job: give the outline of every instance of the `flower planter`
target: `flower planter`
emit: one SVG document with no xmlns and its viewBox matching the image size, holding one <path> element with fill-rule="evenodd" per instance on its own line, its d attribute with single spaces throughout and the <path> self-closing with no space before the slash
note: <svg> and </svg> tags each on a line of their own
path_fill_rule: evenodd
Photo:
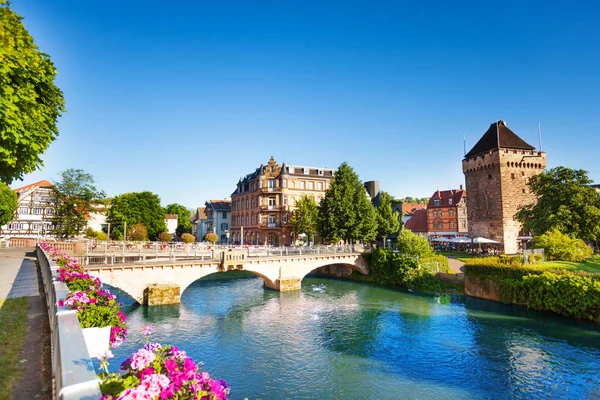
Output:
<svg viewBox="0 0 600 400">
<path fill-rule="evenodd" d="M 111 326 L 99 328 L 82 328 L 82 330 L 90 358 L 96 358 L 99 354 L 104 352 L 108 350 L 110 345 L 110 338 Z"/>
</svg>

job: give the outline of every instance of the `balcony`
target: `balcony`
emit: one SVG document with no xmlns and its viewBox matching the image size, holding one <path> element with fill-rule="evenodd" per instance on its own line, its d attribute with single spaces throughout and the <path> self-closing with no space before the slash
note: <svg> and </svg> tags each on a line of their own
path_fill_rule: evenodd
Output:
<svg viewBox="0 0 600 400">
<path fill-rule="evenodd" d="M 278 211 L 281 210 L 282 207 L 279 205 L 261 205 L 260 208 L 262 210 L 274 211 Z"/>
</svg>

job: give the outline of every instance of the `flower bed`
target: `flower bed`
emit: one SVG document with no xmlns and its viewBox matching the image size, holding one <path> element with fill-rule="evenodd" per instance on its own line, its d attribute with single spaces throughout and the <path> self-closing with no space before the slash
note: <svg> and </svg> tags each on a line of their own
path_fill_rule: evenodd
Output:
<svg viewBox="0 0 600 400">
<path fill-rule="evenodd" d="M 59 280 L 65 283 L 69 291 L 65 300 L 58 300 L 58 306 L 67 306 L 77 311 L 77 315 L 82 328 L 111 327 L 110 342 L 111 347 L 118 347 L 127 336 L 126 317 L 120 310 L 121 305 L 110 291 L 102 288 L 102 282 L 86 273 L 77 263 L 76 259 L 70 257 L 56 248 L 44 243 L 40 243 L 40 247 L 54 259 L 59 267 L 58 276 Z"/>
<path fill-rule="evenodd" d="M 136 352 L 121 365 L 122 373 L 108 373 L 108 359 L 112 357 L 112 353 L 108 352 L 98 357 L 104 372 L 100 374 L 101 382 L 102 400 L 165 399 L 195 399 L 218 400 L 226 399 L 230 389 L 224 381 L 212 379 L 208 373 L 200 371 L 197 364 L 184 352 L 173 346 L 149 342 L 148 337 L 152 329 L 148 326 L 144 332 L 146 336 L 146 343 L 143 348 Z"/>
</svg>

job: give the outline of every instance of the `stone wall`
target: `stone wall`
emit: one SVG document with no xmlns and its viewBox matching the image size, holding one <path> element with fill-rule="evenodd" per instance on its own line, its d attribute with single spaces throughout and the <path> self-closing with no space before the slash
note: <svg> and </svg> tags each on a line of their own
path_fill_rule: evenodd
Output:
<svg viewBox="0 0 600 400">
<path fill-rule="evenodd" d="M 320 275 L 329 276 L 337 278 L 347 278 L 352 272 L 352 268 L 346 265 L 340 264 L 334 264 L 326 266 L 316 269 L 312 273 L 316 275 Z"/>
</svg>

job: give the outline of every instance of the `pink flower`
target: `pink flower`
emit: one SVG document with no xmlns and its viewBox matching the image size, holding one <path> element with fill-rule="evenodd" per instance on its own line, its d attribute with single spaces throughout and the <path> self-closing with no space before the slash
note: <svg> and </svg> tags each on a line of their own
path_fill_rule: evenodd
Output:
<svg viewBox="0 0 600 400">
<path fill-rule="evenodd" d="M 131 358 L 131 367 L 132 369 L 140 371 L 145 368 L 149 366 L 150 364 L 157 357 L 154 353 L 144 349 L 139 349 Z"/>
<path fill-rule="evenodd" d="M 152 329 L 151 325 L 147 325 L 143 332 L 143 334 L 146 336 L 148 336 L 152 333 Z"/>
</svg>

